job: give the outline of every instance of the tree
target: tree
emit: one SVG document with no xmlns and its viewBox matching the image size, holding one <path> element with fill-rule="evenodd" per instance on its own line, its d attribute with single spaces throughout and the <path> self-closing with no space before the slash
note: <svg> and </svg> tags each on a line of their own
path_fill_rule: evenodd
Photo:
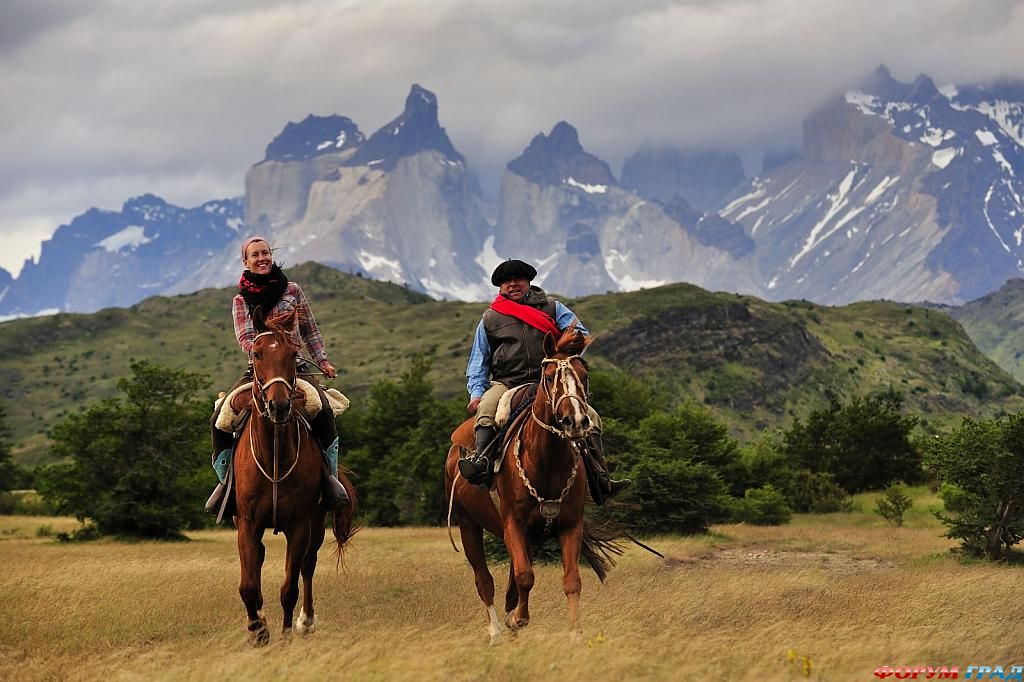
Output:
<svg viewBox="0 0 1024 682">
<path fill-rule="evenodd" d="M 1024 412 L 1000 419 L 980 421 L 967 419 L 949 434 L 932 440 L 925 453 L 925 464 L 943 484 L 941 494 L 947 511 L 936 515 L 948 527 L 947 536 L 960 539 L 962 550 L 967 554 L 998 559 L 1024 536 Z"/>
<path fill-rule="evenodd" d="M 12 435 L 6 419 L 6 407 L 0 402 L 0 493 L 14 489 L 20 479 L 17 468 L 12 459 L 11 448 Z"/>
<path fill-rule="evenodd" d="M 920 456 L 910 440 L 910 433 L 917 424 L 917 417 L 902 415 L 902 398 L 893 392 L 865 397 L 856 397 L 846 406 L 834 401 L 827 408 L 813 411 L 805 423 L 798 418 L 785 436 L 784 451 L 795 467 L 832 475 L 836 483 L 846 491 L 855 492 L 882 488 L 896 480 L 915 481 L 921 477 Z"/>
<path fill-rule="evenodd" d="M 432 359 L 420 354 L 412 357 L 409 369 L 402 373 L 398 382 L 382 381 L 371 387 L 364 408 L 348 411 L 342 420 L 342 463 L 354 472 L 364 522 L 374 525 L 394 526 L 410 524 L 439 523 L 443 517 L 443 465 L 449 447 L 451 431 L 466 416 L 462 401 L 444 401 L 433 395 L 433 387 L 427 376 L 432 364 Z"/>
<path fill-rule="evenodd" d="M 132 375 L 117 382 L 124 396 L 105 400 L 53 427 L 53 453 L 67 461 L 46 468 L 39 473 L 38 490 L 59 512 L 72 514 L 102 534 L 159 538 L 179 537 L 182 530 L 203 526 L 202 503 L 210 477 L 208 455 L 208 427 L 210 404 L 193 396 L 208 380 L 201 375 L 167 369 L 146 361 L 131 364 Z"/>
</svg>

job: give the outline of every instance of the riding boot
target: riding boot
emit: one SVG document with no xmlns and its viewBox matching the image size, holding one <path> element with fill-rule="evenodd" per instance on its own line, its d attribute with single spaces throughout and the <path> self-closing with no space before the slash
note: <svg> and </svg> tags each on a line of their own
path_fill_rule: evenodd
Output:
<svg viewBox="0 0 1024 682">
<path fill-rule="evenodd" d="M 495 427 L 485 426 L 476 426 L 475 431 L 475 447 L 474 456 L 460 459 L 458 463 L 460 474 L 471 484 L 489 488 L 493 472 L 493 457 L 491 453 L 493 448 L 489 447 L 498 431 Z"/>
<path fill-rule="evenodd" d="M 600 433 L 595 431 L 588 436 L 586 440 L 587 449 L 590 455 L 589 462 L 593 467 L 596 480 L 600 490 L 598 495 L 592 495 L 596 504 L 602 504 L 605 500 L 613 497 L 633 483 L 630 479 L 615 480 L 610 477 L 607 461 L 604 455 L 603 442 Z"/>
<path fill-rule="evenodd" d="M 322 464 L 324 474 L 321 493 L 324 505 L 327 509 L 334 509 L 341 506 L 347 505 L 350 501 L 348 493 L 332 469 L 328 462 L 326 453 L 322 453 Z"/>
<path fill-rule="evenodd" d="M 216 462 L 218 458 L 223 456 L 225 452 L 229 455 L 233 447 L 234 440 L 232 434 L 221 430 L 214 426 L 212 428 L 212 437 L 214 449 L 213 462 L 216 471 Z M 224 483 L 219 482 L 210 496 L 204 506 L 204 512 L 213 516 L 217 516 L 227 488 Z M 230 516 L 230 514 L 225 514 L 225 516 Z"/>
<path fill-rule="evenodd" d="M 349 495 L 336 474 L 338 446 L 339 441 L 336 421 L 333 413 L 327 405 L 325 397 L 321 391 L 320 396 L 324 406 L 311 423 L 311 428 L 320 446 L 321 450 L 324 478 L 322 485 L 321 493 L 324 504 L 327 509 L 331 509 L 348 504 L 350 500 Z"/>
</svg>

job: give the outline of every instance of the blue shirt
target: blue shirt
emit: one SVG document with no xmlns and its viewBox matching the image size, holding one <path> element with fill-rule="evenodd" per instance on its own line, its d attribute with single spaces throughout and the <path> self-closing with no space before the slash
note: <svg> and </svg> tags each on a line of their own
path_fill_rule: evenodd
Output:
<svg viewBox="0 0 1024 682">
<path fill-rule="evenodd" d="M 467 386 L 471 400 L 480 397 L 489 388 L 491 350 L 482 319 L 477 327 L 466 371 L 468 381 Z M 555 304 L 555 322 L 559 330 L 564 330 L 576 319 L 576 328 L 589 337 L 589 331 L 585 328 L 572 311 L 556 299 Z"/>
</svg>

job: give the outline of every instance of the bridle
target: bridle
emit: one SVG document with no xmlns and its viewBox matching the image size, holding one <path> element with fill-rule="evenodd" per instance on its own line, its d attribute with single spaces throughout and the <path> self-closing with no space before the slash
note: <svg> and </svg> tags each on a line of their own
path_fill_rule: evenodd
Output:
<svg viewBox="0 0 1024 682">
<path fill-rule="evenodd" d="M 556 364 L 555 372 L 551 379 L 552 385 L 560 385 L 562 389 L 561 395 L 556 398 L 554 391 L 544 389 L 547 396 L 546 404 L 554 415 L 559 404 L 564 400 L 575 400 L 584 414 L 588 411 L 586 402 L 579 392 L 578 387 L 585 385 L 570 361 L 582 358 L 578 353 L 563 359 L 545 358 L 542 362 L 542 367 L 547 364 Z M 531 411 L 532 420 L 546 430 L 563 439 L 575 440 L 578 438 L 569 436 L 563 429 L 554 427 L 537 417 L 536 410 L 536 401 Z M 540 380 L 543 384 L 544 377 Z"/>
<path fill-rule="evenodd" d="M 521 429 L 516 435 L 512 449 L 519 477 L 530 496 L 534 498 L 538 504 L 540 513 L 545 522 L 545 533 L 560 514 L 561 504 L 566 498 L 573 486 L 577 477 L 580 461 L 581 437 L 571 436 L 562 429 L 554 427 L 540 419 L 536 413 L 537 404 L 536 400 L 530 410 L 531 419 L 539 426 L 558 437 L 569 441 L 569 446 L 573 451 L 573 465 L 566 482 L 557 498 L 547 499 L 541 497 L 527 475 L 520 457 L 521 441 Z M 588 411 L 586 402 L 580 394 L 578 388 L 585 385 L 570 362 L 574 359 L 580 359 L 581 355 L 576 354 L 563 359 L 545 358 L 541 365 L 555 364 L 555 372 L 551 379 L 552 385 L 560 385 L 563 393 L 557 399 L 552 391 L 545 389 L 546 395 L 545 403 L 550 409 L 553 416 L 558 405 L 564 400 L 575 400 L 585 415 Z"/>
<path fill-rule="evenodd" d="M 249 430 L 250 452 L 258 469 L 272 485 L 272 523 L 277 533 L 278 484 L 289 476 L 298 464 L 302 441 L 302 427 L 293 408 L 292 397 L 296 384 L 280 376 L 275 376 L 264 382 L 260 380 L 254 363 L 252 367 L 253 373 L 252 392 L 254 404 L 261 407 L 259 414 L 273 424 L 273 472 L 268 474 L 257 456 L 257 450 L 254 435 L 255 428 L 250 423 Z M 296 443 L 294 460 L 286 472 L 279 474 L 280 458 L 279 447 L 281 439 L 280 428 L 292 421 L 296 422 Z M 283 422 L 272 418 L 269 402 L 266 398 L 266 389 L 276 383 L 283 383 L 288 390 L 288 412 Z M 275 335 L 271 330 L 257 334 L 254 338 L 254 342 L 262 336 Z"/>
<path fill-rule="evenodd" d="M 260 414 L 274 424 L 279 425 L 285 424 L 293 418 L 292 395 L 295 390 L 295 383 L 289 381 L 281 376 L 275 376 L 264 382 L 259 378 L 254 362 L 253 367 L 253 378 L 252 391 L 254 403 L 261 406 Z M 283 421 L 276 420 L 271 414 L 269 403 L 266 397 L 266 389 L 276 383 L 283 383 L 288 391 L 288 413 Z M 263 336 L 269 335 L 273 336 L 274 332 L 266 331 L 258 334 L 254 337 L 254 341 Z"/>
</svg>

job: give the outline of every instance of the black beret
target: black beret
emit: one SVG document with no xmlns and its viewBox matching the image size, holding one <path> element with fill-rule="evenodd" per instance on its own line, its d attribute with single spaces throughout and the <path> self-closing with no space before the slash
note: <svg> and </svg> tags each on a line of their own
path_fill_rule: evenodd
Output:
<svg viewBox="0 0 1024 682">
<path fill-rule="evenodd" d="M 530 282 L 536 277 L 537 273 L 536 269 L 523 261 L 514 259 L 509 259 L 498 265 L 491 277 L 491 281 L 494 286 L 499 286 L 504 282 L 511 279 L 523 277 Z"/>
</svg>

